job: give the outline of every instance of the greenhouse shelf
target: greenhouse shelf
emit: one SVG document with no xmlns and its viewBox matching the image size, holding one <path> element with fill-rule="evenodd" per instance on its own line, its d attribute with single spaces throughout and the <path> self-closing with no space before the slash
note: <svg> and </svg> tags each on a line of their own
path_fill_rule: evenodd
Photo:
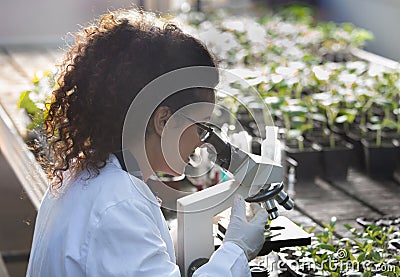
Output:
<svg viewBox="0 0 400 277">
<path fill-rule="evenodd" d="M 21 136 L 19 134 L 12 121 L 1 104 L 0 105 L 0 149 L 16 175 L 22 186 L 28 195 L 35 208 L 38 209 L 42 198 L 47 188 L 47 178 L 44 172 L 36 160 L 34 155 L 27 147 Z"/>
</svg>

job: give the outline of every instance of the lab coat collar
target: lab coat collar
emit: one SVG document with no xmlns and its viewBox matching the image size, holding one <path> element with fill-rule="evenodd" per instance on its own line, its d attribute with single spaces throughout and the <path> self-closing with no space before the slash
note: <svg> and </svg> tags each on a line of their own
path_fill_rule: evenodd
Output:
<svg viewBox="0 0 400 277">
<path fill-rule="evenodd" d="M 129 150 L 124 150 L 118 151 L 110 155 L 109 161 L 115 165 L 116 167 L 121 169 L 127 172 L 131 175 L 143 181 L 142 174 L 137 161 L 134 157 Z M 152 190 L 144 183 L 141 187 L 136 186 L 142 193 L 142 195 L 147 196 L 146 198 L 159 206 L 163 205 L 162 204 L 162 200 L 158 196 L 158 194 L 151 191 Z"/>
<path fill-rule="evenodd" d="M 114 152 L 112 156 L 113 157 L 112 162 L 119 168 L 123 169 L 123 170 L 128 172 L 132 175 L 143 181 L 143 176 L 138 163 L 136 159 L 130 151 L 126 149 L 125 149 Z"/>
</svg>

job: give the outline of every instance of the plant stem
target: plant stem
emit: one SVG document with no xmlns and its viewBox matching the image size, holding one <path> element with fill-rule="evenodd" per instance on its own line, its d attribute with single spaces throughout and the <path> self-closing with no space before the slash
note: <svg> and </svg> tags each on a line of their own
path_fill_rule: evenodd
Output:
<svg viewBox="0 0 400 277">
<path fill-rule="evenodd" d="M 301 135 L 297 140 L 298 140 L 298 147 L 299 151 L 304 151 L 304 139 Z"/>
<path fill-rule="evenodd" d="M 391 108 L 385 108 L 384 111 L 384 115 L 385 113 L 384 117 L 385 119 L 389 119 L 390 117 L 390 113 L 389 115 L 390 109 Z"/>
<path fill-rule="evenodd" d="M 344 129 L 345 133 L 348 133 L 349 129 L 349 124 L 350 123 L 346 122 L 344 124 Z"/>
<path fill-rule="evenodd" d="M 377 131 L 376 138 L 376 144 L 377 146 L 381 146 L 381 130 L 380 127 Z"/>
<path fill-rule="evenodd" d="M 295 97 L 296 99 L 300 99 L 301 97 L 302 89 L 302 85 L 299 83 L 297 83 L 295 89 Z"/>
<path fill-rule="evenodd" d="M 371 107 L 368 111 L 368 118 L 370 119 L 372 116 L 372 109 Z"/>
<path fill-rule="evenodd" d="M 335 138 L 333 133 L 332 132 L 329 136 L 330 146 L 330 148 L 334 148 L 335 146 Z"/>
<path fill-rule="evenodd" d="M 291 129 L 290 119 L 288 114 L 284 113 L 283 115 L 285 127 L 288 131 L 289 130 Z"/>
<path fill-rule="evenodd" d="M 236 126 L 235 125 L 236 117 L 236 113 L 231 112 L 230 121 L 230 125 Z"/>
<path fill-rule="evenodd" d="M 361 116 L 360 129 L 361 127 L 361 134 L 363 135 L 365 134 L 366 118 L 366 114 L 364 113 L 362 113 Z"/>
<path fill-rule="evenodd" d="M 309 127 L 310 125 L 310 131 L 313 127 L 313 119 L 311 115 L 311 112 L 308 117 L 307 116 Z"/>
</svg>

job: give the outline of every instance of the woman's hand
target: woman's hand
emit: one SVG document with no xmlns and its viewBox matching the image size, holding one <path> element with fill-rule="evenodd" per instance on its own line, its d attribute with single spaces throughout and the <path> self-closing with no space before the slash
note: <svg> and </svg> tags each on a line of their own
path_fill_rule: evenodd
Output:
<svg viewBox="0 0 400 277">
<path fill-rule="evenodd" d="M 249 261 L 255 258 L 263 246 L 265 240 L 264 235 L 265 225 L 268 221 L 268 213 L 257 203 L 252 203 L 250 204 L 254 214 L 248 220 L 246 217 L 246 209 L 245 202 L 242 196 L 236 195 L 231 213 L 230 221 L 225 235 L 224 242 L 231 241 L 243 249 Z"/>
</svg>

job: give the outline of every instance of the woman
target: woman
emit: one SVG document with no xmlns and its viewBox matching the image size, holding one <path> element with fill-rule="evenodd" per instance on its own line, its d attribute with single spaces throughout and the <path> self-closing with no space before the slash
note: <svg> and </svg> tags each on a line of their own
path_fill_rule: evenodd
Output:
<svg viewBox="0 0 400 277">
<path fill-rule="evenodd" d="M 82 30 L 76 37 L 76 43 L 67 54 L 58 82 L 59 86 L 54 92 L 45 123 L 50 145 L 52 161 L 51 166 L 52 183 L 42 202 L 37 218 L 27 276 L 180 276 L 174 253 L 171 237 L 156 198 L 145 183 L 153 172 L 160 171 L 175 175 L 180 174 L 194 149 L 202 144 L 204 130 L 193 122 L 209 119 L 212 109 L 207 108 L 214 105 L 214 92 L 212 88 L 188 88 L 169 95 L 154 107 L 143 134 L 132 125 L 125 125 L 127 116 L 140 118 L 144 111 L 137 107 L 132 110 L 128 109 L 144 91 L 149 100 L 157 98 L 164 88 L 144 90 L 147 85 L 161 76 L 178 69 L 196 66 L 216 68 L 215 61 L 202 43 L 183 32 L 173 24 L 163 22 L 150 14 L 134 11 L 119 11 L 106 14 L 94 25 Z M 266 212 L 258 207 L 255 215 L 249 222 L 246 218 L 244 200 L 237 196 L 232 211 L 231 222 L 222 245 L 213 255 L 208 263 L 195 272 L 195 276 L 250 276 L 248 260 L 254 258 L 264 242 L 264 225 L 267 220 Z M 122 143 L 123 131 L 132 135 L 127 143 L 129 149 L 123 156 L 121 150 L 126 147 Z M 215 86 L 218 80 L 215 69 L 208 80 Z M 173 153 L 164 150 L 173 143 L 177 144 L 177 150 Z M 192 104 L 207 103 L 206 108 L 190 108 Z"/>
</svg>

